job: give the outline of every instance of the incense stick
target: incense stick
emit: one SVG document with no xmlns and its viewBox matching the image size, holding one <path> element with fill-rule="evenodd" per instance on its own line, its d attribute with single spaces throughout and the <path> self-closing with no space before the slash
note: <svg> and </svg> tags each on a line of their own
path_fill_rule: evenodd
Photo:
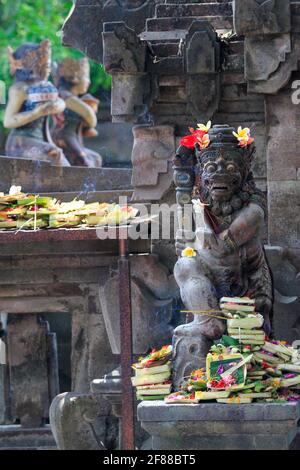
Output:
<svg viewBox="0 0 300 470">
<path fill-rule="evenodd" d="M 23 224 L 18 229 L 14 234 L 15 235 L 23 229 L 23 227 L 24 227 L 32 221 L 35 219 L 32 218 L 28 220 Z"/>
<path fill-rule="evenodd" d="M 208 311 L 202 310 L 181 310 L 181 313 L 192 313 L 198 315 L 208 316 L 213 318 L 217 318 L 222 320 L 226 320 L 226 317 L 223 316 L 223 317 L 216 315 L 212 314 L 215 313 L 222 313 L 222 311 L 215 310 L 206 310 Z"/>
</svg>

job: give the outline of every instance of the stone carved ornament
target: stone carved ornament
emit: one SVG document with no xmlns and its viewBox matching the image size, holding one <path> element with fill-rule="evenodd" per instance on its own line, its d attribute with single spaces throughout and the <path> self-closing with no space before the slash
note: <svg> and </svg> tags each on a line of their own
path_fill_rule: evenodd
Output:
<svg viewBox="0 0 300 470">
<path fill-rule="evenodd" d="M 286 0 L 235 0 L 233 4 L 234 22 L 235 32 L 239 35 L 245 36 L 245 76 L 248 81 L 248 86 L 249 92 L 256 93 L 275 94 L 288 83 L 292 72 L 298 68 L 299 47 L 298 40 L 292 42 L 291 35 L 291 18 L 290 1 Z"/>
</svg>

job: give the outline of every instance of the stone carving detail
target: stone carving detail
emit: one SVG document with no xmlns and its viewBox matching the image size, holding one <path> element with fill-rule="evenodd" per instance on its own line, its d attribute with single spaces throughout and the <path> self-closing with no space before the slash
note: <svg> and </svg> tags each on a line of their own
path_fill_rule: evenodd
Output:
<svg viewBox="0 0 300 470">
<path fill-rule="evenodd" d="M 145 105 L 148 101 L 150 92 L 150 83 L 149 78 L 145 72 L 146 58 L 146 44 L 141 42 L 135 31 L 127 27 L 124 22 L 105 23 L 103 35 L 103 63 L 107 71 L 113 75 L 112 99 L 111 111 L 114 122 L 123 121 L 131 121 L 135 122 L 139 114 L 143 112 Z"/>
<path fill-rule="evenodd" d="M 250 37 L 245 39 L 245 75 L 248 80 L 248 88 L 249 92 L 254 93 L 275 94 L 289 82 L 292 72 L 298 69 L 298 60 L 300 48 L 300 42 L 296 37 L 292 43 L 293 47 L 291 45 L 291 39 L 289 33 L 284 35 L 272 37 L 267 37 L 262 40 L 260 38 Z"/>
<path fill-rule="evenodd" d="M 146 19 L 153 16 L 157 3 L 164 3 L 164 0 L 76 0 L 73 8 L 63 27 L 63 44 L 71 46 L 80 50 L 89 57 L 100 63 L 102 62 L 103 48 L 102 41 L 98 39 L 103 29 L 104 23 L 124 21 L 128 27 L 134 29 L 138 34 L 145 29 Z"/>
<path fill-rule="evenodd" d="M 174 127 L 170 126 L 136 126 L 133 128 L 134 142 L 132 157 L 133 171 L 132 184 L 135 189 L 134 196 L 134 201 L 145 200 L 160 200 L 164 194 L 169 188 L 172 181 L 172 172 L 171 163 L 175 153 Z"/>
<path fill-rule="evenodd" d="M 61 394 L 55 397 L 50 408 L 50 419 L 51 429 L 58 448 L 60 450 L 105 450 L 107 416 L 109 415 L 109 406 L 103 399 L 98 401 L 94 395 L 71 392 Z"/>
<path fill-rule="evenodd" d="M 298 58 L 299 53 L 297 44 L 291 42 L 291 19 L 290 2 L 285 0 L 250 0 L 246 2 L 243 0 L 235 0 L 233 9 L 234 13 L 234 23 L 236 34 L 245 36 L 245 76 L 248 82 L 248 88 L 249 92 L 254 93 L 275 94 L 286 85 L 290 78 L 292 71 L 296 70 L 298 66 Z"/>
<path fill-rule="evenodd" d="M 215 33 L 209 23 L 201 21 L 195 21 L 190 28 L 186 40 L 187 45 L 186 50 L 186 67 L 188 75 L 187 80 L 188 110 L 191 115 L 197 116 L 198 120 L 202 121 L 206 121 L 207 116 L 211 117 L 218 108 L 220 97 L 219 65 L 220 63 L 220 46 L 216 38 Z"/>
<path fill-rule="evenodd" d="M 284 0 L 234 0 L 234 23 L 235 29 L 238 35 L 263 35 L 287 33 L 290 32 L 291 24 L 290 1 Z"/>
<path fill-rule="evenodd" d="M 64 43 L 80 49 L 91 58 L 104 64 L 105 68 L 113 76 L 112 99 L 112 112 L 113 122 L 133 122 L 139 124 L 153 122 L 158 125 L 174 124 L 185 127 L 191 119 L 207 121 L 217 110 L 220 99 L 220 43 L 214 30 L 208 21 L 197 21 L 193 13 L 182 18 L 180 6 L 176 2 L 166 6 L 164 0 L 146 1 L 126 1 L 112 0 L 104 2 L 77 0 L 71 14 L 64 27 Z M 170 8 L 170 18 L 159 17 L 159 6 Z M 83 24 L 89 24 L 88 34 L 84 34 Z M 101 31 L 103 41 L 98 41 Z M 175 91 L 171 88 L 177 80 Z M 164 76 L 163 84 L 159 79 Z"/>
<path fill-rule="evenodd" d="M 11 74 L 15 79 L 15 83 L 11 86 L 4 119 L 4 126 L 10 130 L 6 145 L 6 155 L 13 157 L 47 161 L 56 166 L 69 166 L 69 163 L 61 150 L 53 142 L 49 130 L 48 118 L 64 111 L 65 107 L 64 101 L 58 95 L 58 91 L 54 85 L 48 81 L 51 68 L 51 42 L 46 40 L 37 45 L 29 43 L 21 46 L 14 52 L 10 47 L 8 50 Z"/>
<path fill-rule="evenodd" d="M 103 57 L 103 64 L 108 73 L 119 73 L 123 72 L 132 73 L 144 72 L 145 68 L 145 44 L 140 41 L 136 33 L 132 29 L 128 28 L 124 22 L 118 22 L 105 24 L 104 32 L 102 33 L 103 39 L 103 46 L 104 50 Z"/>
<path fill-rule="evenodd" d="M 256 308 L 265 318 L 265 330 L 270 333 L 269 313 L 272 307 L 272 284 L 261 241 L 259 237 L 264 224 L 266 205 L 264 196 L 255 186 L 250 169 L 254 150 L 250 148 L 241 149 L 232 133 L 234 129 L 227 126 L 215 126 L 209 131 L 210 143 L 208 148 L 201 151 L 180 147 L 175 158 L 175 183 L 177 187 L 177 200 L 180 206 L 190 201 L 193 184 L 194 188 L 193 196 L 206 205 L 203 214 L 205 225 L 196 224 L 192 235 L 183 228 L 177 239 L 177 248 L 179 255 L 186 246 L 201 246 L 195 257 L 181 257 L 175 265 L 174 274 L 181 291 L 181 297 L 187 309 L 194 311 L 215 309 L 219 309 L 219 301 L 222 296 L 239 296 L 248 295 L 256 299 Z M 219 338 L 225 330 L 225 324 L 222 320 L 195 314 L 193 322 L 175 328 L 173 340 L 174 348 L 174 369 L 173 377 L 175 386 L 179 385 L 183 377 L 192 371 L 204 365 L 206 355 L 212 341 Z"/>
</svg>

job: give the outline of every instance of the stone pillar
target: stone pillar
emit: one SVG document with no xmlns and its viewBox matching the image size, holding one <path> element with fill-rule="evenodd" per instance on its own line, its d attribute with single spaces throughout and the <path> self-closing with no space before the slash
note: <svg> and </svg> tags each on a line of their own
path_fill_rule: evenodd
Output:
<svg viewBox="0 0 300 470">
<path fill-rule="evenodd" d="M 133 171 L 132 184 L 135 190 L 133 197 L 134 201 L 149 200 L 159 201 L 167 191 L 171 184 L 173 175 L 172 174 L 171 162 L 175 154 L 175 147 L 174 126 L 149 126 L 141 125 L 133 127 L 134 141 L 132 156 Z"/>
<path fill-rule="evenodd" d="M 292 94 L 293 90 L 289 88 L 282 91 L 276 95 L 270 95 L 266 97 L 266 118 L 268 142 L 267 148 L 268 200 L 269 215 L 268 219 L 269 237 L 269 246 L 266 251 L 271 269 L 273 274 L 275 290 L 274 319 L 274 330 L 275 336 L 292 342 L 300 339 L 299 308 L 300 286 L 299 282 L 300 260 L 300 212 L 299 208 L 300 192 L 300 156 L 299 151 L 300 139 L 298 130 L 300 125 L 300 107 L 292 103 Z"/>
</svg>

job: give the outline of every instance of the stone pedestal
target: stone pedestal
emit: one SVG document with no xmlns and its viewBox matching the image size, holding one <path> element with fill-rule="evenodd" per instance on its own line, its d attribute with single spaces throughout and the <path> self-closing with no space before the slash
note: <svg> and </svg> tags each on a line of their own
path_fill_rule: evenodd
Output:
<svg viewBox="0 0 300 470">
<path fill-rule="evenodd" d="M 56 445 L 49 425 L 47 425 L 42 428 L 28 428 L 24 429 L 19 425 L 6 425 L 0 427 L 0 450 L 47 450 L 56 450 Z"/>
<path fill-rule="evenodd" d="M 142 426 L 152 437 L 152 450 L 159 450 L 288 450 L 297 435 L 297 423 L 300 417 L 300 404 L 296 403 L 272 404 L 228 405 L 224 404 L 210 403 L 195 405 L 167 405 L 160 401 L 154 402 L 143 402 L 138 407 L 138 418 Z"/>
</svg>

